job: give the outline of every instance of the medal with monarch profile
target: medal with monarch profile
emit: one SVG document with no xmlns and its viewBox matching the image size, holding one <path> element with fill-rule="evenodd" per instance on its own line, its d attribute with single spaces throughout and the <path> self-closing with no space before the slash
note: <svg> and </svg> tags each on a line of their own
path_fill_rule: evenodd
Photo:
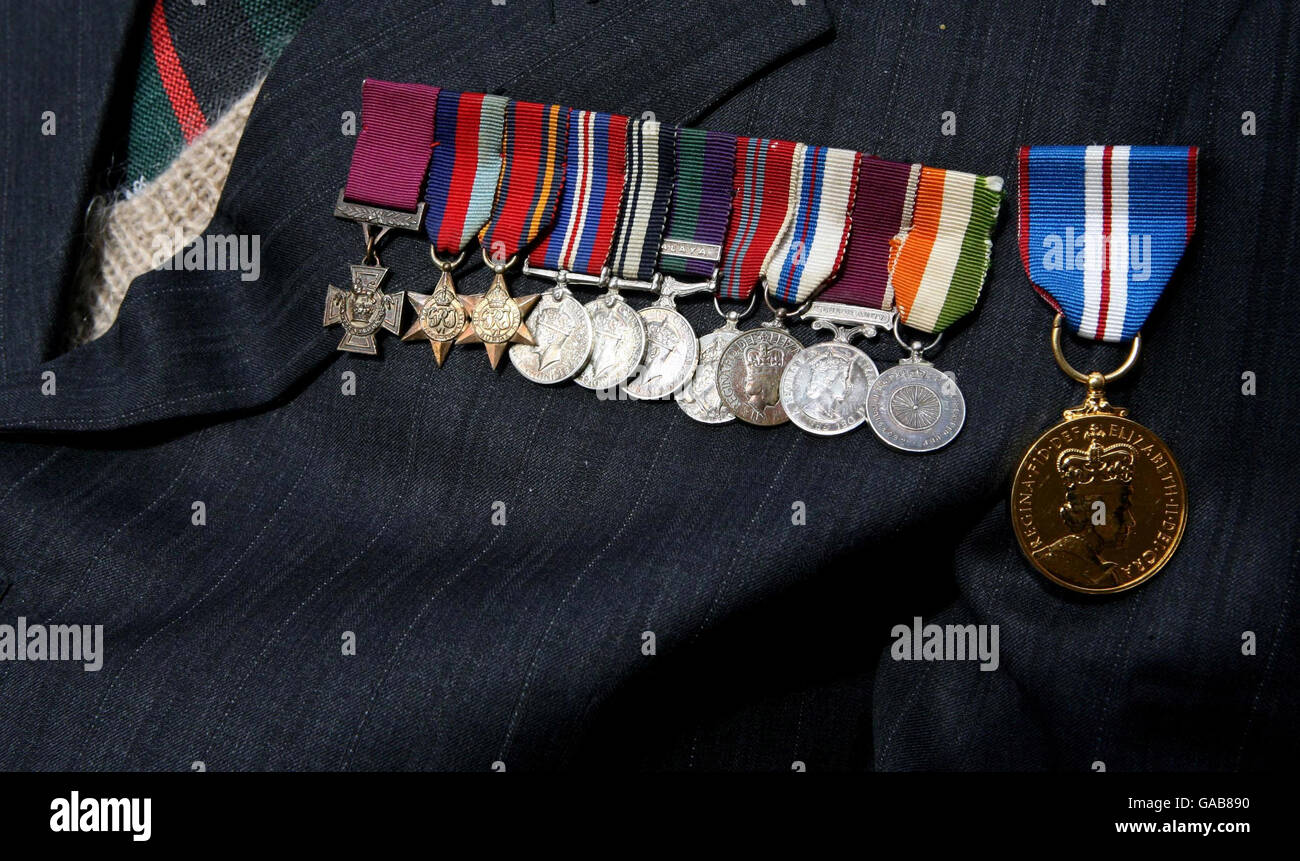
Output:
<svg viewBox="0 0 1300 861">
<path fill-rule="evenodd" d="M 1011 504 L 1014 529 L 1021 548 L 1033 566 L 1052 581 L 1071 590 L 1088 593 L 1115 593 L 1138 585 L 1156 574 L 1172 555 L 1187 524 L 1187 495 L 1182 473 L 1166 445 L 1147 428 L 1125 417 L 1126 409 L 1107 406 L 1104 412 L 1083 407 L 1066 412 L 1066 419 L 1041 435 L 1023 456 L 1014 478 Z"/>
</svg>

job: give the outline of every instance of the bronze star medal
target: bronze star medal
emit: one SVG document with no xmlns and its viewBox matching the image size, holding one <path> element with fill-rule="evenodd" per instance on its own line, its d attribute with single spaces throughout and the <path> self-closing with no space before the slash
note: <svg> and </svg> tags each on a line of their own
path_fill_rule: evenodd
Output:
<svg viewBox="0 0 1300 861">
<path fill-rule="evenodd" d="M 497 272 L 488 290 L 483 294 L 461 297 L 470 317 L 470 321 L 457 339 L 456 343 L 484 343 L 492 369 L 496 368 L 512 342 L 535 346 L 537 342 L 523 320 L 540 298 L 541 293 L 515 298 L 510 295 L 502 272 Z"/>
<path fill-rule="evenodd" d="M 325 327 L 341 323 L 344 329 L 344 334 L 337 350 L 373 355 L 377 353 L 375 334 L 382 328 L 395 334 L 399 333 L 403 294 L 399 292 L 384 294 L 379 288 L 389 270 L 384 266 L 355 264 L 351 266 L 352 290 L 343 290 L 331 284 L 328 288 L 323 321 Z"/>
<path fill-rule="evenodd" d="M 461 298 L 457 296 L 449 271 L 443 269 L 432 294 L 424 294 L 408 291 L 406 297 L 416 311 L 416 320 L 402 337 L 402 341 L 427 340 L 430 344 L 439 368 L 457 339 L 466 329 L 469 317 L 466 307 Z"/>
</svg>

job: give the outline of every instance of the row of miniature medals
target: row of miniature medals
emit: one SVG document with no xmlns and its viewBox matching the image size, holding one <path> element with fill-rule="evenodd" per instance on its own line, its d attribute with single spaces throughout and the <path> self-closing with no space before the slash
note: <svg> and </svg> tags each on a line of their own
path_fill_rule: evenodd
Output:
<svg viewBox="0 0 1300 861">
<path fill-rule="evenodd" d="M 523 263 L 524 275 L 554 281 L 554 286 L 539 294 L 511 296 L 504 275 L 515 261 L 482 257 L 495 274 L 486 293 L 458 296 L 450 274 L 465 256 L 445 260 L 430 252 L 441 273 L 432 293 L 381 291 L 387 269 L 380 264 L 377 247 L 389 229 L 419 230 L 426 204 L 411 214 L 344 201 L 341 191 L 334 215 L 362 223 L 367 257 L 351 268 L 351 290 L 329 286 L 323 325 L 343 325 L 340 350 L 375 355 L 377 331 L 384 328 L 408 341 L 428 340 L 440 366 L 453 344 L 483 344 L 495 369 L 505 353 L 522 376 L 541 385 L 573 381 L 607 399 L 674 400 L 685 414 L 702 423 L 721 424 L 737 419 L 756 426 L 776 426 L 790 421 L 809 433 L 833 437 L 868 422 L 881 440 L 893 448 L 913 452 L 934 451 L 954 439 L 964 420 L 965 402 L 952 376 L 938 370 L 922 356 L 939 343 L 906 342 L 900 335 L 897 312 L 815 300 L 793 311 L 771 305 L 765 283 L 753 292 L 744 311 L 723 312 L 717 302 L 717 272 L 706 282 L 685 282 L 658 272 L 650 282 L 535 268 Z M 679 296 L 710 293 L 724 324 L 698 339 L 689 323 L 674 307 Z M 856 336 L 871 337 L 887 329 L 909 355 L 881 374 L 870 357 L 850 342 Z M 786 320 L 809 320 L 813 329 L 832 332 L 832 340 L 806 347 L 788 331 Z M 760 292 L 774 316 L 756 328 L 741 331 L 737 323 L 753 311 Z M 659 297 L 651 306 L 636 310 L 619 293 L 625 289 L 650 291 Z M 604 293 L 585 304 L 573 296 L 570 286 L 591 287 Z M 403 308 L 409 302 L 415 321 L 402 333 Z M 703 251 L 721 256 L 721 248 L 714 246 Z"/>
</svg>

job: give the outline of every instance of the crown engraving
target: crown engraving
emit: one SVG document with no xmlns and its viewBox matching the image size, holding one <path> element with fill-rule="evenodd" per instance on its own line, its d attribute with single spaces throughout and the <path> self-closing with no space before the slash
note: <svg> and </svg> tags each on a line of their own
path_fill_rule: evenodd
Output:
<svg viewBox="0 0 1300 861">
<path fill-rule="evenodd" d="M 787 361 L 785 351 L 780 348 L 764 343 L 759 343 L 744 352 L 744 360 L 746 365 L 753 368 L 781 369 Z"/>
<path fill-rule="evenodd" d="M 1097 425 L 1093 425 L 1085 431 L 1086 448 L 1067 448 L 1059 454 L 1056 461 L 1056 470 L 1069 487 L 1075 487 L 1113 483 L 1132 483 L 1136 451 L 1131 446 L 1122 442 L 1104 446 L 1101 440 L 1105 438 L 1105 431 Z"/>
</svg>

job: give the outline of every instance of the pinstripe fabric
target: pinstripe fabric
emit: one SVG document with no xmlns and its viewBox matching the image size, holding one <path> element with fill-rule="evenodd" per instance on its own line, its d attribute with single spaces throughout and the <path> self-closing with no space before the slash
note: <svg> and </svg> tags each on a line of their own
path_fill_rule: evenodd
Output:
<svg viewBox="0 0 1300 861">
<path fill-rule="evenodd" d="M 62 353 L 58 306 L 84 231 L 79 190 L 96 187 L 93 151 L 127 123 L 101 86 L 133 63 L 119 3 L 0 3 L 11 84 L 0 108 L 9 169 L 0 203 L 11 229 L 40 212 L 39 229 L 5 230 L 0 299 L 0 540 L 1 622 L 105 623 L 105 669 L 7 662 L 0 665 L 0 769 L 179 770 L 202 758 L 210 770 L 486 770 L 499 760 L 509 772 L 770 771 L 996 771 L 1137 772 L 1293 770 L 1300 699 L 1300 488 L 1288 439 L 1299 417 L 1293 264 L 1300 254 L 1297 172 L 1300 18 L 1288 4 L 945 2 L 805 4 L 689 0 L 555 5 L 556 15 L 487 14 L 482 0 L 327 0 L 267 78 L 208 233 L 262 236 L 262 278 L 243 282 L 238 271 L 154 271 L 137 279 L 109 336 Z M 1204 141 L 1199 229 L 1145 330 L 1143 364 L 1110 394 L 1169 440 L 1193 490 L 1190 527 L 1168 570 L 1129 597 L 1086 603 L 1056 593 L 1026 566 L 1005 525 L 1007 482 L 1019 448 L 1079 395 L 1049 358 L 1046 309 L 1025 282 L 1011 225 L 999 230 L 982 303 L 941 355 L 972 407 L 960 439 L 923 461 L 893 453 L 861 431 L 828 441 L 781 429 L 700 426 L 657 404 L 603 403 L 574 390 L 544 390 L 455 357 L 435 376 L 422 349 L 391 349 L 383 361 L 333 362 L 317 338 L 319 286 L 356 261 L 356 227 L 327 215 L 349 153 L 337 116 L 381 67 L 392 78 L 554 98 L 749 134 L 782 134 L 956 168 L 1010 171 L 1016 141 Z M 987 673 L 970 661 L 893 661 L 891 627 L 919 616 L 942 625 L 1001 624 L 1001 665 Z M 401 274 L 429 264 L 425 242 L 398 236 L 383 260 Z M 710 302 L 681 303 L 699 332 L 718 322 Z M 35 135 L 33 117 L 59 109 L 58 138 Z M 464 293 L 486 290 L 491 273 L 467 266 Z M 959 113 L 959 135 L 936 135 L 940 110 Z M 1259 111 L 1258 136 L 1242 135 L 1239 115 Z M 1259 373 L 1259 396 L 1242 396 L 1243 370 Z M 57 373 L 58 396 L 40 395 L 43 371 Z M 356 395 L 340 394 L 343 366 L 356 374 Z M 207 526 L 191 525 L 193 501 L 207 502 Z M 1076 348 L 1111 366 L 1113 347 Z M 807 502 L 806 524 L 790 526 L 793 502 Z M 1242 655 L 1243 631 L 1257 633 L 1257 655 Z M 642 653 L 643 632 L 655 632 L 659 656 Z M 344 633 L 356 634 L 356 655 L 339 654 Z M 50 97 L 75 95 L 76 119 Z M 508 524 L 493 525 L 494 500 L 504 502 Z M 893 344 L 868 344 L 878 359 L 892 358 Z"/>
</svg>

